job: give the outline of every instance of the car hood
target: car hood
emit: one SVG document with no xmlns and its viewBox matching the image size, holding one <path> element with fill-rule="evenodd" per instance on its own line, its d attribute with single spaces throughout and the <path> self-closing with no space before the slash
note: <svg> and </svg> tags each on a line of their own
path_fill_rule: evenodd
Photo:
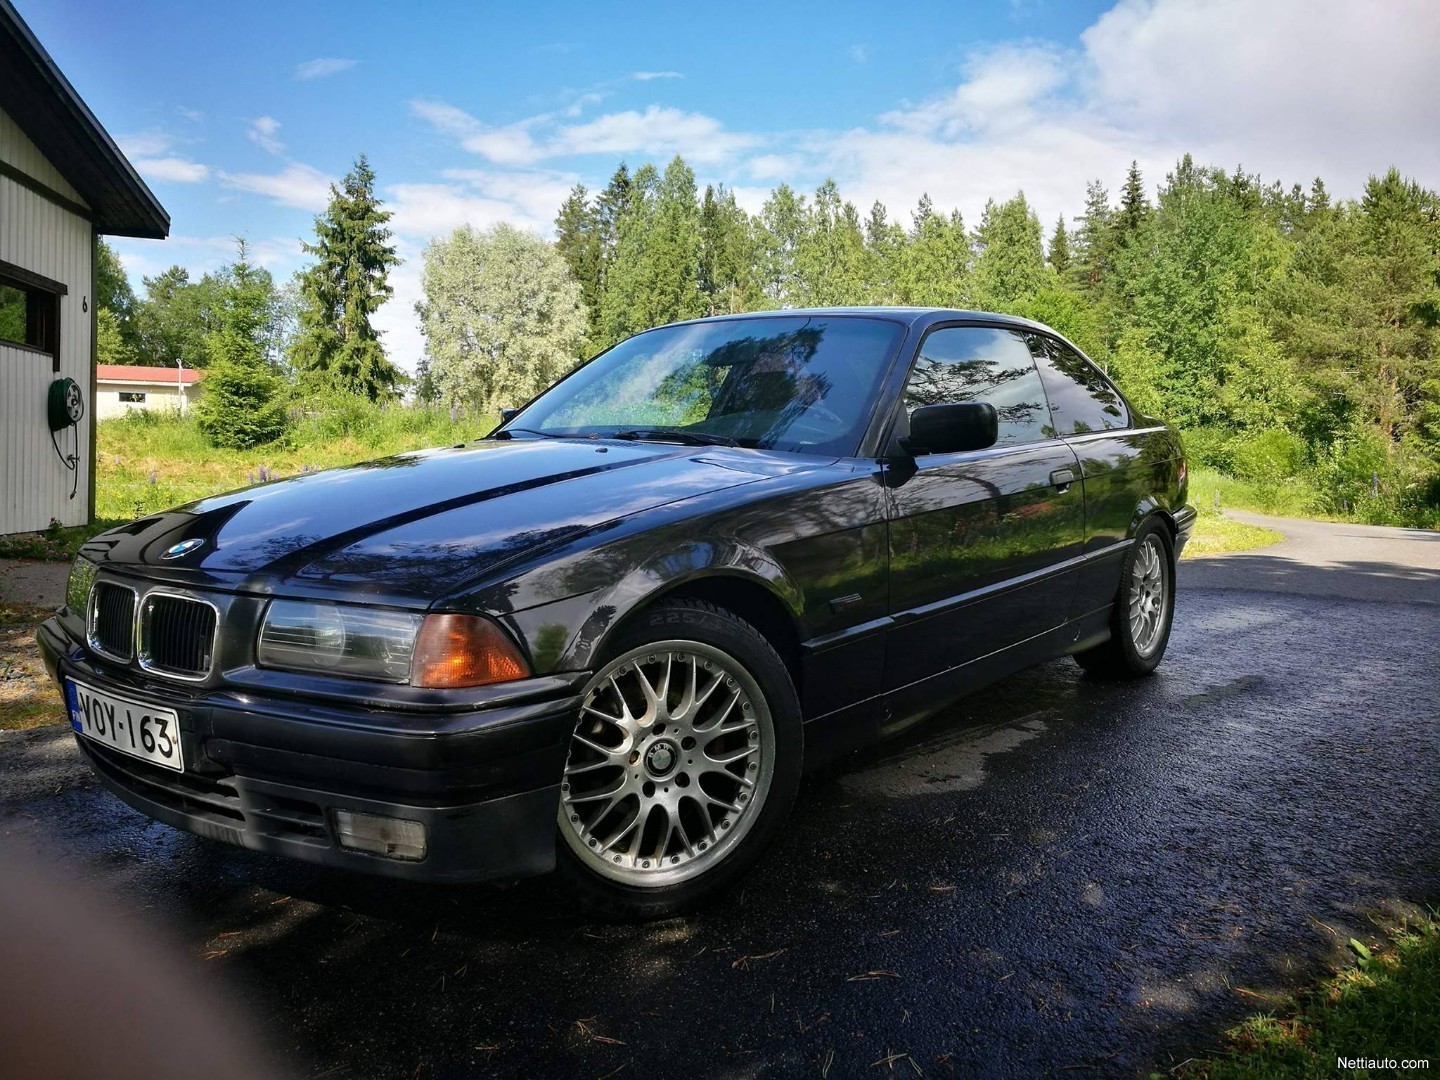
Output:
<svg viewBox="0 0 1440 1080">
<path fill-rule="evenodd" d="M 346 594 L 400 603 L 436 599 L 464 583 L 485 577 L 510 560 L 666 503 L 754 482 L 804 466 L 802 458 L 720 448 L 567 440 L 492 441 L 401 455 L 340 469 L 294 477 L 199 501 L 98 535 L 81 552 L 122 572 L 126 566 L 144 566 L 147 577 L 271 593 L 289 585 L 305 595 Z"/>
</svg>

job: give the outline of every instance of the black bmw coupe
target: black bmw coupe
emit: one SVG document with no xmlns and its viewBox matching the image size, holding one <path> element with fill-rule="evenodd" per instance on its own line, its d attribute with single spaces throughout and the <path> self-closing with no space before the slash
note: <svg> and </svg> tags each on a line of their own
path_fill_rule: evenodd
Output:
<svg viewBox="0 0 1440 1080">
<path fill-rule="evenodd" d="M 1013 317 L 951 310 L 878 308 L 771 312 L 664 325 L 619 343 L 504 419 L 484 440 L 261 485 L 150 516 L 94 537 L 74 564 L 64 607 L 38 633 L 84 753 L 107 788 L 144 814 L 207 837 L 355 870 L 443 882 L 558 872 L 584 904 L 621 918 L 667 914 L 709 897 L 752 864 L 783 826 L 804 770 L 904 726 L 1006 673 L 1069 653 L 1095 676 L 1143 676 L 1161 662 L 1171 629 L 1176 560 L 1193 524 L 1180 439 L 1164 422 L 1138 414 L 1100 371 L 1049 327 Z"/>
</svg>

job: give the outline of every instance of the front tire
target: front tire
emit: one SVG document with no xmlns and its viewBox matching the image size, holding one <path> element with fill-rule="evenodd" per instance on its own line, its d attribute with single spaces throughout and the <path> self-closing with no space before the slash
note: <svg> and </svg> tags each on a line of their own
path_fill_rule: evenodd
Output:
<svg viewBox="0 0 1440 1080">
<path fill-rule="evenodd" d="M 1111 637 L 1106 642 L 1074 655 L 1075 659 L 1088 673 L 1101 678 L 1134 678 L 1150 674 L 1158 666 L 1167 648 L 1173 621 L 1175 589 L 1175 562 L 1170 534 L 1162 522 L 1151 517 L 1141 528 L 1122 562 L 1120 580 L 1111 617 Z"/>
<path fill-rule="evenodd" d="M 642 613 L 607 650 L 607 659 L 586 686 L 565 769 L 558 816 L 557 871 L 587 909 L 602 916 L 621 919 L 652 918 L 690 909 L 714 897 L 749 867 L 774 838 L 791 808 L 800 780 L 803 739 L 799 703 L 787 669 L 772 647 L 752 626 L 725 609 L 696 599 L 664 602 Z"/>
</svg>

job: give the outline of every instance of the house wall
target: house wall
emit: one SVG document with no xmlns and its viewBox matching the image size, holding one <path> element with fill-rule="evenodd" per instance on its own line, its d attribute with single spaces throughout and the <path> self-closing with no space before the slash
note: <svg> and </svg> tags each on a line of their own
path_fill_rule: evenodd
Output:
<svg viewBox="0 0 1440 1080">
<path fill-rule="evenodd" d="M 181 407 L 181 395 L 175 383 L 141 382 L 127 383 L 104 382 L 99 384 L 96 395 L 96 418 L 102 420 L 123 415 L 134 409 L 157 411 L 179 411 Z M 193 405 L 201 392 L 199 384 L 188 384 L 184 387 L 185 409 Z M 120 397 L 121 392 L 139 392 L 147 395 L 144 403 L 121 402 Z"/>
<path fill-rule="evenodd" d="M 67 285 L 68 294 L 60 298 L 60 352 L 58 372 L 50 355 L 0 344 L 0 534 L 43 529 L 54 518 L 66 526 L 86 523 L 92 457 L 90 417 L 57 435 L 62 451 L 78 455 L 78 475 L 65 468 L 56 452 L 47 423 L 47 393 L 52 381 L 63 376 L 74 379 L 84 391 L 87 408 L 93 407 L 91 284 L 95 237 L 88 219 L 60 206 L 6 176 L 0 174 L 0 259 Z M 78 194 L 46 160 L 7 114 L 0 110 L 0 160 L 67 198 L 84 206 Z"/>
</svg>

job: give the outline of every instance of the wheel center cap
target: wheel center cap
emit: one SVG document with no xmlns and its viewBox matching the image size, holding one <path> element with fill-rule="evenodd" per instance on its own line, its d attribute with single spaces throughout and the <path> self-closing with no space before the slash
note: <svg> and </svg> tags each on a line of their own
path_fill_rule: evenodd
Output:
<svg viewBox="0 0 1440 1080">
<path fill-rule="evenodd" d="M 674 744 L 667 741 L 657 741 L 647 751 L 645 755 L 645 765 L 648 772 L 657 778 L 665 776 L 675 767 L 678 757 L 677 749 Z"/>
</svg>

